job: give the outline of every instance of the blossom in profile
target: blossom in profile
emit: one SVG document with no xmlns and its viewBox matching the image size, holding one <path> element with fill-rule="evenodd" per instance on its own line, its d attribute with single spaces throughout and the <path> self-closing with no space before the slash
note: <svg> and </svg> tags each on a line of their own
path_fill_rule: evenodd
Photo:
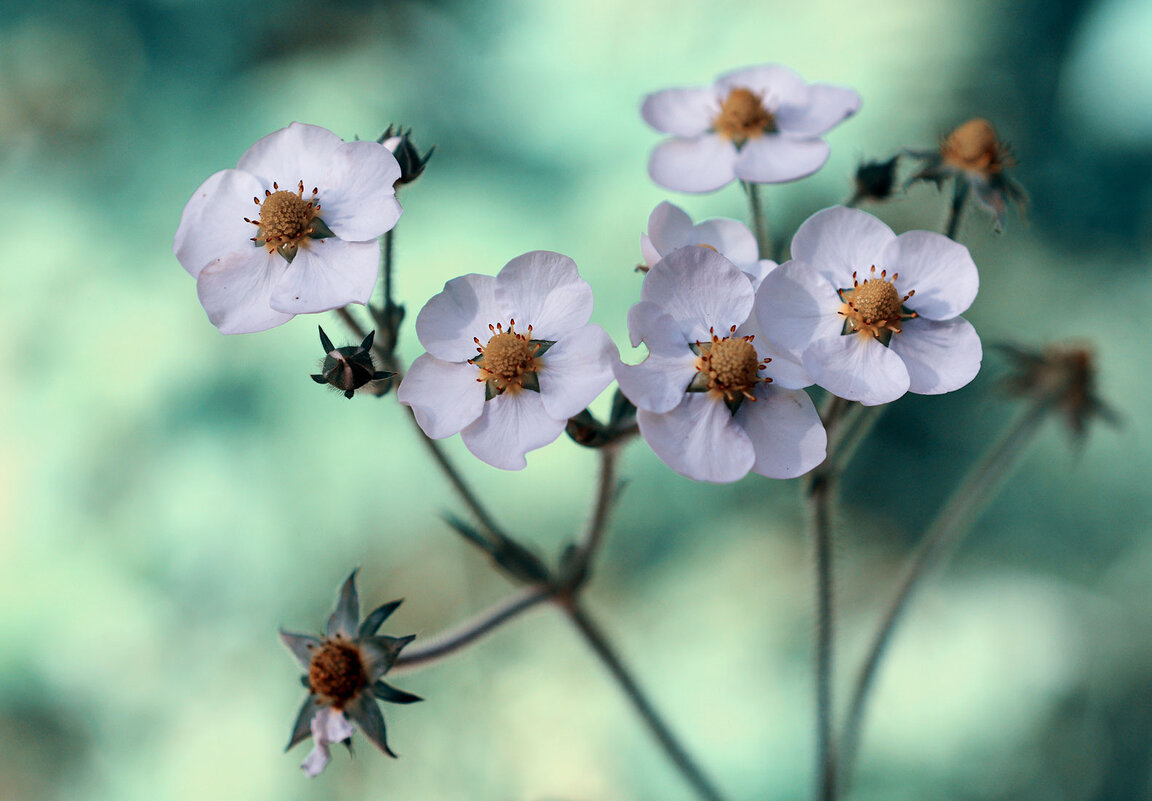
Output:
<svg viewBox="0 0 1152 801">
<path fill-rule="evenodd" d="M 300 767 L 310 776 L 319 775 L 330 761 L 330 745 L 338 743 L 350 744 L 354 723 L 370 741 L 386 754 L 396 757 L 387 744 L 385 723 L 377 701 L 405 704 L 423 700 L 388 684 L 381 679 L 394 665 L 402 649 L 414 639 L 414 635 L 399 638 L 377 635 L 378 628 L 399 607 L 401 600 L 380 606 L 358 624 L 359 604 L 354 571 L 344 583 L 335 609 L 328 621 L 325 636 L 321 637 L 280 631 L 280 637 L 307 673 L 301 678 L 309 693 L 300 709 L 289 740 L 287 750 L 311 736 L 315 745 Z"/>
<path fill-rule="evenodd" d="M 751 278 L 709 247 L 689 246 L 676 250 L 652 267 L 645 276 L 641 302 L 631 308 L 628 320 L 632 345 L 646 344 L 650 355 L 639 365 L 616 364 L 616 376 L 622 392 L 636 407 L 640 433 L 659 458 L 679 473 L 693 479 L 712 482 L 733 482 L 751 471 L 773 478 L 792 478 L 811 470 L 825 458 L 826 436 L 813 404 L 802 388 L 813 383 L 799 364 L 764 341 L 753 314 L 754 294 Z"/>
<path fill-rule="evenodd" d="M 639 269 L 646 271 L 675 250 L 688 245 L 698 245 L 711 248 L 727 258 L 753 279 L 755 286 L 769 272 L 777 266 L 775 261 L 759 258 L 759 249 L 754 235 L 747 226 L 736 220 L 725 218 L 715 218 L 694 224 L 690 216 L 679 207 L 666 201 L 659 204 L 650 214 L 647 233 L 641 235 L 641 250 L 645 265 Z"/>
<path fill-rule="evenodd" d="M 671 88 L 646 95 L 641 106 L 642 117 L 651 127 L 672 137 L 659 144 L 651 154 L 648 167 L 653 182 L 672 190 L 697 193 L 713 191 L 736 179 L 752 183 L 779 183 L 800 179 L 817 171 L 829 157 L 829 147 L 820 137 L 860 108 L 860 96 L 850 88 L 821 83 L 809 84 L 793 71 L 781 65 L 769 64 L 742 69 L 722 75 L 712 86 Z"/>
<path fill-rule="evenodd" d="M 184 268 L 197 280 L 198 296 L 211 321 L 223 333 L 246 333 L 264 330 L 288 322 L 295 314 L 325 311 L 369 300 L 377 279 L 379 254 L 375 239 L 393 227 L 402 213 L 393 188 L 402 173 L 394 155 L 380 143 L 365 141 L 346 142 L 322 127 L 297 123 L 261 138 L 241 158 L 236 168 L 216 172 L 199 187 L 185 206 L 175 238 L 173 251 Z"/>
<path fill-rule="evenodd" d="M 480 459 L 501 469 L 523 469 L 527 452 L 551 443 L 564 431 L 568 419 L 581 411 L 611 383 L 615 347 L 601 327 L 589 323 L 593 305 L 592 289 L 579 275 L 575 262 L 562 254 L 537 250 L 512 259 L 495 277 L 470 274 L 452 280 L 422 308 L 416 322 L 417 336 L 428 352 L 417 359 L 401 383 L 397 399 L 412 408 L 418 423 L 426 435 L 436 440 L 461 433 L 465 446 Z"/>
<path fill-rule="evenodd" d="M 358 346 L 347 346 L 336 348 L 322 328 L 318 325 L 320 340 L 326 354 L 321 365 L 321 373 L 310 376 L 315 383 L 327 385 L 342 392 L 350 400 L 359 389 L 369 386 L 393 376 L 393 372 L 376 370 L 372 354 L 375 331 L 370 331 Z"/>
<path fill-rule="evenodd" d="M 909 179 L 908 184 L 918 181 L 931 181 L 939 187 L 950 178 L 956 178 L 955 192 L 958 202 L 962 203 L 965 196 L 970 194 L 980 206 L 993 215 L 997 231 L 1003 228 L 1007 208 L 1011 201 L 1024 208 L 1027 203 L 1027 192 L 1008 174 L 1016 162 L 1009 145 L 1000 140 L 995 129 L 987 119 L 973 118 L 958 126 L 946 136 L 937 151 L 911 151 L 910 155 L 924 161 L 921 169 Z"/>
<path fill-rule="evenodd" d="M 766 337 L 800 361 L 816 383 L 840 397 L 872 406 L 893 401 L 909 391 L 920 394 L 938 394 L 962 388 L 977 375 L 983 354 L 980 339 L 972 326 L 960 316 L 972 304 L 978 290 L 978 274 L 967 248 L 937 233 L 915 230 L 896 236 L 884 223 L 862 211 L 835 206 L 816 213 L 800 226 L 790 246 L 793 258 L 768 275 L 757 293 L 757 314 Z"/>
</svg>

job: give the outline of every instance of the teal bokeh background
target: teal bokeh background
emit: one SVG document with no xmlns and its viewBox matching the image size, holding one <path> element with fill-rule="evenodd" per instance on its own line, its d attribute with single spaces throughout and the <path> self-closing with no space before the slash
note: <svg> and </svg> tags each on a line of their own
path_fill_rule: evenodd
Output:
<svg viewBox="0 0 1152 801">
<path fill-rule="evenodd" d="M 31 799 L 376 798 L 689 799 L 606 675 L 559 614 L 539 609 L 454 661 L 395 679 L 428 702 L 387 711 L 396 763 L 361 745 L 310 783 L 295 769 L 304 752 L 280 753 L 302 692 L 276 628 L 319 629 L 341 579 L 358 564 L 366 604 L 406 597 L 390 632 L 431 635 L 504 596 L 510 588 L 444 526 L 440 511 L 457 508 L 392 399 L 346 401 L 307 380 L 320 353 L 313 316 L 261 334 L 224 338 L 207 321 L 170 245 L 184 203 L 203 178 L 234 163 L 256 138 L 298 119 L 368 139 L 396 121 L 439 149 L 424 179 L 402 194 L 397 288 L 411 315 L 452 276 L 495 271 L 520 252 L 547 248 L 573 256 L 597 294 L 595 320 L 626 347 L 625 311 L 638 297 L 639 236 L 654 205 L 669 198 L 697 218 L 745 215 L 737 187 L 706 196 L 670 195 L 648 181 L 644 164 L 657 139 L 636 113 L 645 92 L 706 82 L 735 67 L 775 60 L 811 79 L 853 85 L 865 99 L 861 113 L 828 136 L 834 155 L 816 177 L 764 192 L 775 231 L 784 236 L 814 210 L 845 200 L 857 161 L 928 146 L 968 116 L 988 116 L 1014 146 L 1033 209 L 999 236 L 974 212 L 960 230 L 981 270 L 982 290 L 969 316 L 986 342 L 1090 341 L 1099 355 L 1101 390 L 1125 420 L 1121 431 L 1098 427 L 1078 449 L 1051 423 L 953 564 L 932 579 L 904 626 L 880 683 L 854 798 L 1144 799 L 1152 797 L 1152 540 L 1150 532 L 1149 234 L 1152 209 L 1152 13 L 1141 0 L 770 2 L 240 2 L 90 2 L 0 3 L 0 180 L 5 198 L 0 296 L 6 302 L 0 437 L 0 799 Z M 735 798 L 802 798 L 810 788 L 812 591 L 796 485 L 751 477 L 733 486 L 700 486 L 672 474 L 638 441 L 623 459 L 629 482 L 588 602 L 716 781 Z M 836 558 L 841 600 L 839 687 L 844 687 L 907 550 L 965 467 L 1004 426 L 1016 407 L 997 391 L 1004 366 L 990 351 L 980 378 L 949 397 L 905 397 L 887 414 L 848 477 Z M 453 439 L 447 446 L 508 526 L 550 556 L 583 528 L 595 479 L 595 457 L 564 440 L 531 455 L 527 471 L 507 474 L 477 462 Z M 946 196 L 923 186 L 874 211 L 899 230 L 940 227 Z M 409 323 L 401 350 L 409 360 L 420 353 Z"/>
</svg>

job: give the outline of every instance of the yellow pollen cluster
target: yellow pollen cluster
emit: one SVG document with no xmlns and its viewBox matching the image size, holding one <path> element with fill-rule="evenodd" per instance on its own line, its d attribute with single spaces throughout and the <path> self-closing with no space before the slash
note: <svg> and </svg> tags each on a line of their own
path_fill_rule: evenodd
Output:
<svg viewBox="0 0 1152 801">
<path fill-rule="evenodd" d="M 721 105 L 720 112 L 713 122 L 713 128 L 717 133 L 739 145 L 751 138 L 777 131 L 774 116 L 765 108 L 762 98 L 749 89 L 737 87 L 731 90 Z"/>
<path fill-rule="evenodd" d="M 945 162 L 959 169 L 991 175 L 1002 172 L 1005 167 L 1011 167 L 1013 161 L 1009 148 L 998 141 L 995 129 L 985 118 L 974 118 L 957 127 L 945 139 L 940 148 L 941 156 Z"/>
<path fill-rule="evenodd" d="M 308 679 L 311 691 L 330 700 L 336 708 L 351 699 L 366 683 L 364 672 L 358 649 L 350 643 L 341 639 L 328 640 L 313 654 L 309 669 Z"/>
<path fill-rule="evenodd" d="M 857 280 L 857 274 L 853 272 L 853 289 L 839 289 L 840 297 L 844 302 L 838 313 L 845 318 L 844 334 L 855 333 L 876 338 L 886 345 L 894 333 L 900 333 L 903 321 L 917 316 L 915 312 L 904 312 L 903 304 L 916 293 L 914 289 L 901 298 L 894 284 L 899 275 L 894 273 L 891 279 L 887 278 L 886 270 L 882 270 L 877 277 L 876 267 L 872 265 L 870 277 L 861 282 Z"/>
<path fill-rule="evenodd" d="M 752 391 L 757 382 L 767 382 L 772 379 L 758 377 L 758 371 L 767 367 L 759 358 L 753 345 L 753 336 L 740 337 L 730 336 L 720 339 L 710 328 L 711 342 L 696 342 L 699 355 L 695 364 L 698 374 L 693 384 L 698 385 L 700 389 L 718 393 L 729 403 L 742 399 L 756 401 Z M 734 334 L 737 326 L 732 326 L 729 334 Z"/>
<path fill-rule="evenodd" d="M 505 332 L 501 324 L 487 326 L 493 334 L 485 345 L 478 338 L 474 338 L 479 356 L 469 360 L 481 370 L 477 382 L 487 382 L 491 396 L 497 395 L 509 390 L 518 391 L 524 388 L 527 380 L 529 388 L 535 388 L 536 358 L 541 346 L 531 339 L 532 325 L 528 327 L 526 335 L 515 332 L 514 318 Z"/>
<path fill-rule="evenodd" d="M 310 200 L 304 200 L 304 184 L 300 181 L 296 192 L 280 190 L 277 183 L 273 183 L 273 191 L 266 190 L 264 201 L 255 196 L 252 201 L 261 208 L 258 220 L 244 218 L 246 222 L 258 226 L 258 235 L 252 239 L 257 245 L 265 247 L 269 253 L 278 251 L 289 261 L 302 240 L 315 231 L 314 223 L 320 210 L 320 205 L 316 198 L 319 189 L 313 188 Z"/>
</svg>

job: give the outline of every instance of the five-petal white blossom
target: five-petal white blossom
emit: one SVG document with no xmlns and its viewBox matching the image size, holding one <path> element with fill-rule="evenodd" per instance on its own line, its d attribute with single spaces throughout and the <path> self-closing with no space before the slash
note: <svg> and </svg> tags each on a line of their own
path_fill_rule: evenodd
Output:
<svg viewBox="0 0 1152 801">
<path fill-rule="evenodd" d="M 689 245 L 702 245 L 713 249 L 730 260 L 753 279 L 754 286 L 758 286 L 763 277 L 778 265 L 772 260 L 759 258 L 759 250 L 755 236 L 747 226 L 736 220 L 725 218 L 713 218 L 694 225 L 690 216 L 679 207 L 666 201 L 656 206 L 649 217 L 647 234 L 641 234 L 641 249 L 645 264 L 649 268 L 676 249 Z"/>
<path fill-rule="evenodd" d="M 893 401 L 908 391 L 920 394 L 940 394 L 963 387 L 977 375 L 982 357 L 981 342 L 973 327 L 959 315 L 969 308 L 978 290 L 978 274 L 967 248 L 939 234 L 915 230 L 897 236 L 884 223 L 862 211 L 835 206 L 816 213 L 800 226 L 791 244 L 792 258 L 766 277 L 757 294 L 757 315 L 766 337 L 801 361 L 816 383 L 843 398 L 871 406 Z"/>
<path fill-rule="evenodd" d="M 553 442 L 564 430 L 568 419 L 581 411 L 610 384 L 616 348 L 601 327 L 589 323 L 593 305 L 592 288 L 579 276 L 575 262 L 562 254 L 537 250 L 512 259 L 495 277 L 470 274 L 452 280 L 422 308 L 416 322 L 417 335 L 427 352 L 415 361 L 399 388 L 398 399 L 412 408 L 421 429 L 434 440 L 460 433 L 467 448 L 483 461 L 502 469 L 523 469 L 527 452 Z"/>
<path fill-rule="evenodd" d="M 861 97 L 849 88 L 820 83 L 809 84 L 787 67 L 771 64 L 742 69 L 722 75 L 711 87 L 673 88 L 649 94 L 642 100 L 641 115 L 653 129 L 673 136 L 656 147 L 649 160 L 649 175 L 657 184 L 678 191 L 699 193 L 716 190 L 736 179 L 752 183 L 777 183 L 795 180 L 814 173 L 826 162 L 830 151 L 821 136 L 858 110 Z"/>
<path fill-rule="evenodd" d="M 751 279 L 728 260 L 708 247 L 688 246 L 674 251 L 650 269 L 645 277 L 641 300 L 628 313 L 632 345 L 646 344 L 650 355 L 639 365 L 614 364 L 621 391 L 636 406 L 639 431 L 654 452 L 674 470 L 694 480 L 729 483 L 752 471 L 773 478 L 792 478 L 811 470 L 825 458 L 826 434 L 810 399 L 800 388 L 813 383 L 798 363 L 772 349 L 759 333 L 753 313 L 754 293 Z"/>
<path fill-rule="evenodd" d="M 379 254 L 375 239 L 393 227 L 402 213 L 393 188 L 401 170 L 390 150 L 373 141 L 346 142 L 322 127 L 297 123 L 261 138 L 241 158 L 236 168 L 215 173 L 198 188 L 186 205 L 174 241 L 174 252 L 185 269 L 197 279 L 198 296 L 212 323 L 224 333 L 245 333 L 263 330 L 285 323 L 296 314 L 330 310 L 352 303 L 367 303 L 377 280 Z"/>
</svg>

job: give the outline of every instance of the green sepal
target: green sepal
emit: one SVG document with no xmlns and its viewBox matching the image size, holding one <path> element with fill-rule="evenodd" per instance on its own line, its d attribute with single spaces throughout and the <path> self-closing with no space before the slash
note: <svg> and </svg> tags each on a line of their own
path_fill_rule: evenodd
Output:
<svg viewBox="0 0 1152 801">
<path fill-rule="evenodd" d="M 703 372 L 697 371 L 685 391 L 688 392 L 704 392 L 709 391 L 710 377 Z"/>
<path fill-rule="evenodd" d="M 322 219 L 318 216 L 313 218 L 310 224 L 311 232 L 307 235 L 311 239 L 324 239 L 334 237 L 335 235 Z"/>
<path fill-rule="evenodd" d="M 524 389 L 534 391 L 540 393 L 539 376 L 534 370 L 523 374 L 521 378 L 522 385 Z"/>
<path fill-rule="evenodd" d="M 382 680 L 378 680 L 372 684 L 372 691 L 376 698 L 382 701 L 399 704 L 408 704 L 423 701 L 422 697 L 403 691 L 388 684 Z"/>
</svg>

